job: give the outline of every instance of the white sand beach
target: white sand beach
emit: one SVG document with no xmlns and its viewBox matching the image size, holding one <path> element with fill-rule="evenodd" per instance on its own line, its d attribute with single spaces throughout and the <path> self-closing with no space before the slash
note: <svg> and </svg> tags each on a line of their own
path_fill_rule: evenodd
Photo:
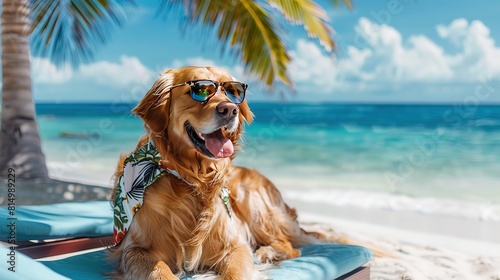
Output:
<svg viewBox="0 0 500 280">
<path fill-rule="evenodd" d="M 434 217 L 408 213 L 396 213 L 385 211 L 364 210 L 346 207 L 329 207 L 319 204 L 309 204 L 290 201 L 299 211 L 300 219 L 306 228 L 313 229 L 318 229 L 344 236 L 350 239 L 373 244 L 394 254 L 394 258 L 374 258 L 369 264 L 371 271 L 371 279 L 500 279 L 500 242 L 491 240 L 499 237 L 485 237 L 485 232 L 493 234 L 500 231 L 500 223 L 462 220 L 456 220 L 452 218 Z M 455 235 L 448 233 L 449 228 L 457 231 Z M 361 215 L 366 218 L 358 219 Z"/>
</svg>

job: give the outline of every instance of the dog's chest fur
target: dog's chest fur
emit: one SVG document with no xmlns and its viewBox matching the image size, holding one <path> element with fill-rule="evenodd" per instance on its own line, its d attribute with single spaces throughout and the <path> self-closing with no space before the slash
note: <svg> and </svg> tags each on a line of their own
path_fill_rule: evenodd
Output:
<svg viewBox="0 0 500 280">
<path fill-rule="evenodd" d="M 148 244 L 152 254 L 163 260 L 172 268 L 183 269 L 194 271 L 209 267 L 220 261 L 227 254 L 229 241 L 239 237 L 236 224 L 241 223 L 235 215 L 230 217 L 224 204 L 219 196 L 214 196 L 207 200 L 194 193 L 189 186 L 177 179 L 170 176 L 164 176 L 146 190 L 143 205 L 134 218 L 136 220 L 131 227 L 129 233 L 134 243 L 139 242 Z M 204 255 L 204 252 L 212 252 L 213 255 Z M 144 228 L 139 228 L 136 224 L 140 224 Z M 220 252 L 219 256 L 213 252 Z"/>
</svg>

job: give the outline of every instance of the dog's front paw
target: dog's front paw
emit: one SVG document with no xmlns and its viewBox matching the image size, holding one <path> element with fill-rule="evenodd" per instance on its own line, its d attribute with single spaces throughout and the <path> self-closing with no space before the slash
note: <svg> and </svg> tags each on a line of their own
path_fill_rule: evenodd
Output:
<svg viewBox="0 0 500 280">
<path fill-rule="evenodd" d="M 300 256 L 300 251 L 295 249 L 287 253 L 288 252 L 281 252 L 277 251 L 271 246 L 261 246 L 255 253 L 257 260 L 261 263 L 271 262 L 276 261 L 280 261 L 288 259 L 295 258 Z"/>
<path fill-rule="evenodd" d="M 158 261 L 149 275 L 148 280 L 179 280 L 179 278 L 173 274 L 170 268 L 162 261 Z"/>
</svg>

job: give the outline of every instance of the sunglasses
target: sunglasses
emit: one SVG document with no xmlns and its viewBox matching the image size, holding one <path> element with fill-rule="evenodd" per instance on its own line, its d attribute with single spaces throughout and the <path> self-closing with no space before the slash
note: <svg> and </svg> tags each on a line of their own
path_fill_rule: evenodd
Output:
<svg viewBox="0 0 500 280">
<path fill-rule="evenodd" d="M 194 101 L 205 102 L 214 96 L 220 86 L 224 89 L 225 95 L 235 104 L 239 104 L 243 102 L 245 98 L 246 90 L 248 86 L 247 84 L 235 81 L 221 82 L 217 82 L 209 80 L 191 80 L 193 81 L 188 81 L 181 84 L 175 85 L 170 88 L 170 92 L 174 88 L 182 86 L 189 85 L 190 89 L 189 93 Z"/>
</svg>

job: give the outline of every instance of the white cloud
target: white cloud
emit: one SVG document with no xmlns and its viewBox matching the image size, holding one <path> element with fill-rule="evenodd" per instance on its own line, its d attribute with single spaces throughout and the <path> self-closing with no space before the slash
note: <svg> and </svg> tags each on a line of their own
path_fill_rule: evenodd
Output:
<svg viewBox="0 0 500 280">
<path fill-rule="evenodd" d="M 290 53 L 293 59 L 289 69 L 292 77 L 298 84 L 303 83 L 319 85 L 324 87 L 318 87 L 319 91 L 330 92 L 334 89 L 362 88 L 368 86 L 373 87 L 390 84 L 395 85 L 412 83 L 439 84 L 454 82 L 475 82 L 480 79 L 491 78 L 500 79 L 500 48 L 496 47 L 488 29 L 481 21 L 474 21 L 469 24 L 465 19 L 458 19 L 445 26 L 441 25 L 437 26 L 437 31 L 440 37 L 453 43 L 459 51 L 455 53 L 447 53 L 444 48 L 423 35 L 412 35 L 405 41 L 399 31 L 388 25 L 375 23 L 365 18 L 361 18 L 355 28 L 357 36 L 357 46 L 348 46 L 342 54 L 336 59 L 331 59 L 328 55 L 324 54 L 316 44 L 303 40 L 298 41 L 295 50 Z"/>
<path fill-rule="evenodd" d="M 50 60 L 44 58 L 34 57 L 32 67 L 32 73 L 35 83 L 46 84 L 60 84 L 69 82 L 80 81 L 89 83 L 109 85 L 116 88 L 127 87 L 134 85 L 141 85 L 150 82 L 152 77 L 156 77 L 156 74 L 149 69 L 136 57 L 125 56 L 121 56 L 119 63 L 104 61 L 100 61 L 80 66 L 78 70 L 74 71 L 69 65 L 64 65 L 58 69 Z"/>
<path fill-rule="evenodd" d="M 156 76 L 152 71 L 142 64 L 138 58 L 126 56 L 120 56 L 120 63 L 112 63 L 107 61 L 103 61 L 81 66 L 80 70 L 78 71 L 77 76 L 94 82 L 110 85 L 114 87 L 125 87 L 138 84 L 149 83 L 152 76 Z"/>
<path fill-rule="evenodd" d="M 438 25 L 436 29 L 440 37 L 449 39 L 451 42 L 458 46 L 464 37 L 465 37 L 468 25 L 468 23 L 466 19 L 461 18 L 455 20 L 447 26 L 439 25 Z"/>
<path fill-rule="evenodd" d="M 45 58 L 35 57 L 32 60 L 32 77 L 36 83 L 53 84 L 58 84 L 63 83 L 71 79 L 73 75 L 73 71 L 69 65 L 65 65 L 59 68 L 55 66 L 51 61 Z"/>
<path fill-rule="evenodd" d="M 455 42 L 461 51 L 449 58 L 451 64 L 455 71 L 457 79 L 466 81 L 476 80 L 480 78 L 496 79 L 500 79 L 500 48 L 495 46 L 495 42 L 490 35 L 490 30 L 482 22 L 477 20 L 473 21 L 469 24 L 465 19 L 458 19 L 446 26 L 439 25 L 437 28 L 438 34 L 443 38 Z"/>
<path fill-rule="evenodd" d="M 330 59 L 323 54 L 316 44 L 302 40 L 297 41 L 297 48 L 290 53 L 293 58 L 293 62 L 289 65 L 289 70 L 295 82 L 303 82 L 316 83 L 316 78 L 326 74 L 329 76 L 336 76 L 337 70 L 332 59 Z"/>
</svg>

